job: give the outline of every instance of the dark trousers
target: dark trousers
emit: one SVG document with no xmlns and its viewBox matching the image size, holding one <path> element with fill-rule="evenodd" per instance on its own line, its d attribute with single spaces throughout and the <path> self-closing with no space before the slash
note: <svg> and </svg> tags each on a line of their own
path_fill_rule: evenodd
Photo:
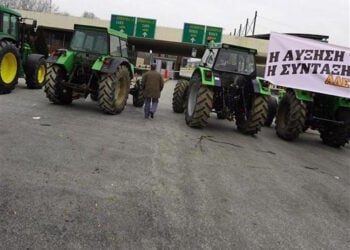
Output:
<svg viewBox="0 0 350 250">
<path fill-rule="evenodd" d="M 145 98 L 144 101 L 144 109 L 145 117 L 149 117 L 150 112 L 153 112 L 151 113 L 155 114 L 158 106 L 158 98 Z"/>
</svg>

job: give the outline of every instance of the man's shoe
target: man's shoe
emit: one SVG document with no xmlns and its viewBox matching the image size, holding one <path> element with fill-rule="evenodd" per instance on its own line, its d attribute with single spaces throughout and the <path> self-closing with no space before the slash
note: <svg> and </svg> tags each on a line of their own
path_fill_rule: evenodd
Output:
<svg viewBox="0 0 350 250">
<path fill-rule="evenodd" d="M 151 118 L 153 119 L 154 117 L 154 113 L 153 112 L 149 112 Z"/>
</svg>

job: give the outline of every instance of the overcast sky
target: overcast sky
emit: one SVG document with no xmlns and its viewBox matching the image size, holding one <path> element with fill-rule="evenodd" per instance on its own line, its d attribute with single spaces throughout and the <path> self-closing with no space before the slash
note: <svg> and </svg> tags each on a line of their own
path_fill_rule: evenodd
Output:
<svg viewBox="0 0 350 250">
<path fill-rule="evenodd" d="M 185 22 L 220 27 L 224 28 L 223 34 L 233 33 L 235 28 L 238 30 L 240 24 L 245 25 L 247 17 L 251 23 L 256 9 L 258 12 L 255 34 L 262 34 L 272 32 L 307 33 L 325 35 L 330 35 L 329 43 L 350 47 L 350 0 L 239 0 L 129 0 L 52 0 L 53 4 L 58 7 L 60 12 L 67 12 L 71 15 L 76 16 L 80 16 L 86 11 L 94 13 L 98 18 L 108 20 L 110 19 L 111 14 L 132 16 L 156 19 L 158 26 L 162 26 L 178 28 L 182 29 Z"/>
</svg>

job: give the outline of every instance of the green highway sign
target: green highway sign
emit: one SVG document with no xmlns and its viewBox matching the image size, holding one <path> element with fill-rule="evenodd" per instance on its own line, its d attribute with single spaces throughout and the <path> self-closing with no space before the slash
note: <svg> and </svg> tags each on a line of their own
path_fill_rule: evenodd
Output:
<svg viewBox="0 0 350 250">
<path fill-rule="evenodd" d="M 134 34 L 135 23 L 136 17 L 117 15 L 113 15 L 113 13 L 111 17 L 110 28 L 124 33 L 125 33 L 129 36 L 133 36 Z"/>
<path fill-rule="evenodd" d="M 224 30 L 220 27 L 218 27 L 206 26 L 205 41 L 206 44 L 209 37 L 210 38 L 216 43 L 221 43 L 222 35 L 222 30 Z"/>
<path fill-rule="evenodd" d="M 136 21 L 136 31 L 135 36 L 137 37 L 154 39 L 155 35 L 156 24 L 156 20 L 154 19 L 140 18 L 138 17 Z"/>
<path fill-rule="evenodd" d="M 182 42 L 187 43 L 199 44 L 203 44 L 204 35 L 205 31 L 205 27 L 204 25 L 200 25 L 188 23 L 184 23 L 184 27 L 183 31 Z"/>
</svg>

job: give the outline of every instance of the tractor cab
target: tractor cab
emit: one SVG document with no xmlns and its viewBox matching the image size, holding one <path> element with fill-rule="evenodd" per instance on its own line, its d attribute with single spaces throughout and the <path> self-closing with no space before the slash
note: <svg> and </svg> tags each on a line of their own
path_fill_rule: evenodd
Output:
<svg viewBox="0 0 350 250">
<path fill-rule="evenodd" d="M 1 37 L 5 37 L 5 36 L 12 39 L 16 42 L 19 38 L 19 21 L 21 14 L 13 10 L 0 5 L 0 35 Z"/>
<path fill-rule="evenodd" d="M 218 72 L 222 72 L 248 76 L 252 79 L 256 77 L 256 62 L 255 60 L 257 51 L 255 49 L 245 48 L 237 46 L 226 44 L 210 44 L 206 50 L 202 58 L 201 65 L 205 67 L 210 68 L 214 71 Z"/>
<path fill-rule="evenodd" d="M 108 55 L 117 57 L 121 57 L 128 58 L 127 41 L 127 36 L 124 34 L 117 31 L 111 30 L 106 29 L 108 28 L 86 26 L 82 25 L 75 25 L 74 32 L 70 45 L 70 50 L 80 52 L 85 52 L 93 54 Z"/>
</svg>

